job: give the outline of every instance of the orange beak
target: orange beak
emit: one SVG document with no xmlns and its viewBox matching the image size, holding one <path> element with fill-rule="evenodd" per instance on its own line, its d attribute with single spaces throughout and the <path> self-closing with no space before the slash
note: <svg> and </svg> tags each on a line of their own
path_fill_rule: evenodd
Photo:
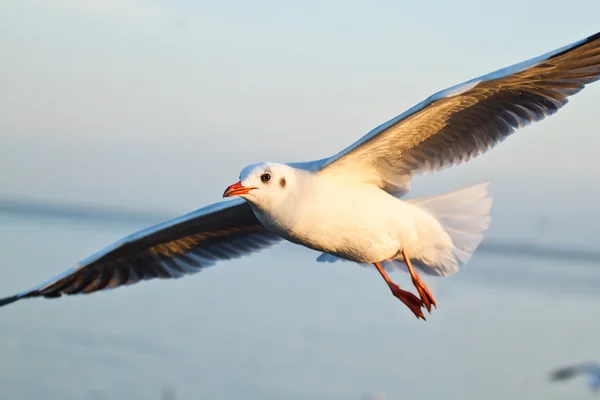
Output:
<svg viewBox="0 0 600 400">
<path fill-rule="evenodd" d="M 254 189 L 256 188 L 252 187 L 245 187 L 240 183 L 242 182 L 238 182 L 234 184 L 233 184 L 228 187 L 227 188 L 223 194 L 223 198 L 229 197 L 236 196 L 248 193 L 249 192 Z"/>
</svg>

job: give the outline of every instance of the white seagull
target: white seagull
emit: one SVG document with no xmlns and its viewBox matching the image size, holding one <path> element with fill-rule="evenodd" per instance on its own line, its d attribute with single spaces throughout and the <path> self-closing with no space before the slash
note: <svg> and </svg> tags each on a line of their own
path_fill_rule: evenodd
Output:
<svg viewBox="0 0 600 400">
<path fill-rule="evenodd" d="M 588 379 L 588 385 L 591 391 L 596 392 L 600 390 L 600 364 L 591 362 L 585 362 L 578 364 L 560 368 L 554 371 L 550 375 L 550 379 L 553 381 L 562 381 L 573 378 L 579 375 L 587 375 Z"/>
<path fill-rule="evenodd" d="M 197 272 L 219 260 L 237 258 L 286 240 L 322 252 L 317 261 L 347 260 L 376 268 L 394 295 L 419 318 L 425 319 L 422 307 L 430 312 L 436 301 L 417 273 L 449 277 L 467 262 L 481 241 L 490 221 L 491 198 L 485 182 L 440 195 L 403 201 L 401 197 L 409 191 L 409 181 L 414 174 L 436 171 L 468 160 L 490 149 L 517 129 L 555 113 L 568 102 L 568 98 L 600 78 L 600 33 L 591 36 L 541 56 L 479 77 L 436 93 L 402 114 L 379 126 L 339 153 L 317 161 L 286 164 L 263 162 L 243 168 L 238 182 L 226 188 L 223 197 L 238 196 L 132 234 L 80 262 L 62 274 L 36 287 L 0 300 L 0 306 L 31 297 L 55 298 L 63 295 L 86 294 L 154 278 L 176 278 Z M 419 296 L 403 290 L 390 279 L 386 271 L 402 269 L 410 274 Z"/>
</svg>

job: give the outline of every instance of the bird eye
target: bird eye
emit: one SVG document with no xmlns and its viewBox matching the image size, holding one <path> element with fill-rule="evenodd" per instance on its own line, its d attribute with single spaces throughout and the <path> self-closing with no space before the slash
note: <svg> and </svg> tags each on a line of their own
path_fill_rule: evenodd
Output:
<svg viewBox="0 0 600 400">
<path fill-rule="evenodd" d="M 264 183 L 266 183 L 270 181 L 271 177 L 272 176 L 268 173 L 265 173 L 261 175 L 261 181 Z"/>
</svg>

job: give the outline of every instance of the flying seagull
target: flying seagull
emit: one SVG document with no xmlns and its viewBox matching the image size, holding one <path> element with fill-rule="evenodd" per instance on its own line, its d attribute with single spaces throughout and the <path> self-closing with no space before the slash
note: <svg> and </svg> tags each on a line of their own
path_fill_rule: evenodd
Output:
<svg viewBox="0 0 600 400">
<path fill-rule="evenodd" d="M 228 187 L 222 196 L 228 199 L 132 234 L 83 260 L 62 274 L 36 287 L 0 300 L 0 306 L 31 297 L 55 298 L 63 295 L 86 294 L 154 278 L 176 278 L 197 272 L 221 260 L 241 257 L 286 240 L 322 252 L 317 261 L 332 262 L 341 259 L 376 268 L 393 294 L 419 318 L 425 319 L 423 308 L 430 312 L 437 302 L 418 274 L 449 277 L 468 261 L 481 241 L 490 221 L 491 198 L 485 182 L 431 197 L 400 200 L 408 192 L 411 178 L 416 174 L 432 172 L 467 161 L 487 151 L 518 129 L 555 113 L 568 102 L 568 98 L 600 78 L 600 33 L 591 36 L 546 54 L 465 82 L 436 93 L 402 114 L 375 128 L 353 144 L 331 157 L 309 162 L 287 163 L 262 162 L 243 168 L 237 182 Z M 402 289 L 391 280 L 387 272 L 400 269 L 409 273 L 419 296 Z"/>
<path fill-rule="evenodd" d="M 579 375 L 587 375 L 590 389 L 595 392 L 600 390 L 600 364 L 596 363 L 587 362 L 557 369 L 550 374 L 550 380 L 555 381 L 561 381 L 573 378 Z"/>
</svg>

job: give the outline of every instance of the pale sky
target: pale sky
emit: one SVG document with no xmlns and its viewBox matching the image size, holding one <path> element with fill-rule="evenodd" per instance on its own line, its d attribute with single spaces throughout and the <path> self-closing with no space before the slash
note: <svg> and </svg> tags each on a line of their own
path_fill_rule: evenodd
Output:
<svg viewBox="0 0 600 400">
<path fill-rule="evenodd" d="M 0 3 L 0 196 L 28 197 L 159 210 L 189 210 L 219 199 L 224 187 L 235 180 L 243 166 L 260 160 L 299 161 L 332 155 L 373 128 L 439 90 L 474 77 L 541 54 L 600 31 L 598 1 L 504 1 L 493 6 L 474 1 L 430 2 L 398 1 L 308 1 L 299 3 L 227 1 L 57 0 L 10 0 Z M 577 184 L 600 177 L 597 158 L 600 84 L 593 84 L 576 96 L 557 115 L 518 132 L 487 155 L 463 167 L 417 181 L 412 189 L 451 188 L 478 180 L 489 180 L 501 190 L 540 183 L 551 193 L 574 178 Z"/>
</svg>

